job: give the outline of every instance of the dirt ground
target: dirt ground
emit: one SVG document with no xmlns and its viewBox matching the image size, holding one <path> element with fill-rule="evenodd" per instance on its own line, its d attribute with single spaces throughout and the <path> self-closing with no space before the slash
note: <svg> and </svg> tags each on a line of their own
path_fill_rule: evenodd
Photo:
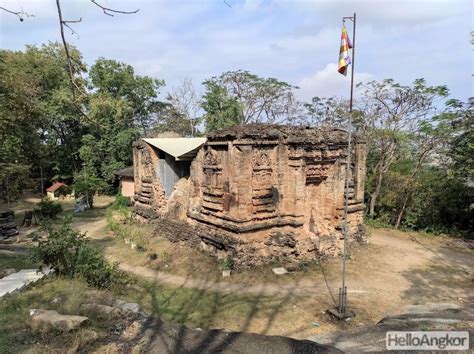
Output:
<svg viewBox="0 0 474 354">
<path fill-rule="evenodd" d="M 381 228 L 371 230 L 369 245 L 352 247 L 347 279 L 349 304 L 357 315 L 349 322 L 335 322 L 325 311 L 335 306 L 340 282 L 341 258 L 332 259 L 321 262 L 313 262 L 303 270 L 280 276 L 273 274 L 270 266 L 232 274 L 228 279 L 220 276 L 222 264 L 208 256 L 179 244 L 172 244 L 154 233 L 154 227 L 134 226 L 133 232 L 140 232 L 142 237 L 153 233 L 153 242 L 146 243 L 147 251 L 132 249 L 107 229 L 106 206 L 111 200 L 103 199 L 97 204 L 98 208 L 90 212 L 75 214 L 66 209 L 66 213 L 73 215 L 73 223 L 80 231 L 85 232 L 103 249 L 109 260 L 118 262 L 121 269 L 133 274 L 158 288 L 165 287 L 168 295 L 182 300 L 166 300 L 172 306 L 180 323 L 232 331 L 286 336 L 299 339 L 319 334 L 374 325 L 387 315 L 403 314 L 409 306 L 428 303 L 451 303 L 465 305 L 472 293 L 474 264 L 473 250 L 449 237 L 433 236 Z M 152 310 L 154 298 L 145 299 L 139 291 L 131 290 L 130 295 Z M 21 242 L 8 245 L 11 249 L 29 244 L 27 235 L 33 230 L 22 230 Z M 199 307 L 201 299 L 206 299 L 203 309 Z M 154 253 L 159 257 L 152 261 L 149 256 Z"/>
<path fill-rule="evenodd" d="M 243 325 L 243 320 L 227 318 L 213 322 L 213 326 L 230 330 L 305 338 L 313 334 L 376 324 L 384 316 L 404 313 L 407 307 L 428 302 L 465 304 L 472 289 L 474 265 L 473 251 L 465 246 L 460 246 L 447 237 L 424 235 L 413 232 L 405 232 L 389 229 L 371 229 L 370 245 L 353 247 L 349 263 L 347 280 L 349 304 L 357 314 L 355 318 L 345 323 L 335 322 L 324 312 L 335 305 L 340 281 L 341 259 L 333 259 L 311 265 L 306 271 L 294 272 L 281 276 L 274 275 L 269 267 L 234 274 L 229 278 L 216 277 L 220 272 L 218 263 L 214 264 L 215 269 L 204 270 L 212 263 L 206 262 L 201 268 L 197 260 L 194 271 L 173 271 L 177 268 L 158 266 L 148 258 L 148 253 L 134 250 L 103 229 L 105 222 L 102 218 L 95 218 L 92 222 L 78 221 L 78 227 L 92 237 L 100 240 L 109 259 L 118 262 L 121 269 L 153 282 L 178 288 L 187 288 L 224 294 L 234 294 L 273 297 L 278 308 L 270 318 L 256 316 Z M 170 247 L 182 248 L 183 245 L 165 245 L 169 253 Z"/>
</svg>

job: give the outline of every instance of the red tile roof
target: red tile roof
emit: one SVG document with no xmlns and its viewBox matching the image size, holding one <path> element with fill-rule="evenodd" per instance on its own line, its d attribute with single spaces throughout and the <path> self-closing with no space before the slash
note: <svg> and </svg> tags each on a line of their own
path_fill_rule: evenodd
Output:
<svg viewBox="0 0 474 354">
<path fill-rule="evenodd" d="M 61 182 L 55 182 L 53 185 L 48 188 L 47 187 L 47 192 L 54 192 L 63 186 L 65 186 L 65 184 Z"/>
</svg>

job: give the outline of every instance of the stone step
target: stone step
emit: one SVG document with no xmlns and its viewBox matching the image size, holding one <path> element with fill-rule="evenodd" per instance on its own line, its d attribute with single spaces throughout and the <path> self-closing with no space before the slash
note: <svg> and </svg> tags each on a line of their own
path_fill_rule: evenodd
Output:
<svg viewBox="0 0 474 354">
<path fill-rule="evenodd" d="M 42 272 L 39 272 L 35 269 L 25 269 L 18 272 L 9 275 L 1 279 L 0 280 L 0 298 L 6 295 L 20 290 L 24 287 L 31 283 L 35 282 L 51 272 L 48 268 Z"/>
<path fill-rule="evenodd" d="M 222 204 L 214 203 L 203 200 L 202 205 L 205 209 L 207 209 L 215 211 L 223 211 L 223 206 Z"/>
</svg>

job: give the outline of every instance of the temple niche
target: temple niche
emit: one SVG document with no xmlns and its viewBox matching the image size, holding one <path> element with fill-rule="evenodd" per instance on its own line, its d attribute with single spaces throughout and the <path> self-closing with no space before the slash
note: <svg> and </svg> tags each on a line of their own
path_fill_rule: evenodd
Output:
<svg viewBox="0 0 474 354">
<path fill-rule="evenodd" d="M 348 159 L 348 134 L 344 130 L 332 128 L 316 128 L 257 124 L 233 127 L 212 132 L 206 138 L 153 139 L 143 139 L 136 143 L 134 149 L 135 177 L 135 201 L 136 213 L 143 219 L 177 219 L 187 223 L 203 248 L 221 257 L 231 255 L 238 266 L 247 267 L 272 261 L 308 259 L 318 255 L 336 255 L 342 251 L 342 233 L 344 218 L 344 186 L 346 166 Z M 364 191 L 366 142 L 355 134 L 351 150 L 349 184 L 349 225 L 351 240 L 363 238 Z"/>
</svg>

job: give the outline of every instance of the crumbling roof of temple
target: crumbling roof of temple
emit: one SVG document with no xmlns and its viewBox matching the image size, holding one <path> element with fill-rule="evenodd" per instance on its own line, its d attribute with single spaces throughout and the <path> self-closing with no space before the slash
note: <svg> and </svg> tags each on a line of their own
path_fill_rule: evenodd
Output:
<svg viewBox="0 0 474 354">
<path fill-rule="evenodd" d="M 200 147 L 206 142 L 206 138 L 146 138 L 142 140 L 156 148 L 163 151 L 168 154 L 174 157 L 177 161 L 184 160 L 192 160 L 196 155 Z"/>
<path fill-rule="evenodd" d="M 248 139 L 257 140 L 282 140 L 291 143 L 347 143 L 348 134 L 346 130 L 332 127 L 317 128 L 305 126 L 298 126 L 267 124 L 248 124 L 246 125 L 238 125 L 231 127 L 218 130 L 208 134 L 208 140 L 212 141 L 233 140 L 244 140 Z M 361 141 L 360 137 L 354 136 L 356 140 Z"/>
<path fill-rule="evenodd" d="M 135 167 L 131 166 L 119 170 L 113 173 L 116 175 L 122 177 L 134 177 L 134 168 Z"/>
</svg>

